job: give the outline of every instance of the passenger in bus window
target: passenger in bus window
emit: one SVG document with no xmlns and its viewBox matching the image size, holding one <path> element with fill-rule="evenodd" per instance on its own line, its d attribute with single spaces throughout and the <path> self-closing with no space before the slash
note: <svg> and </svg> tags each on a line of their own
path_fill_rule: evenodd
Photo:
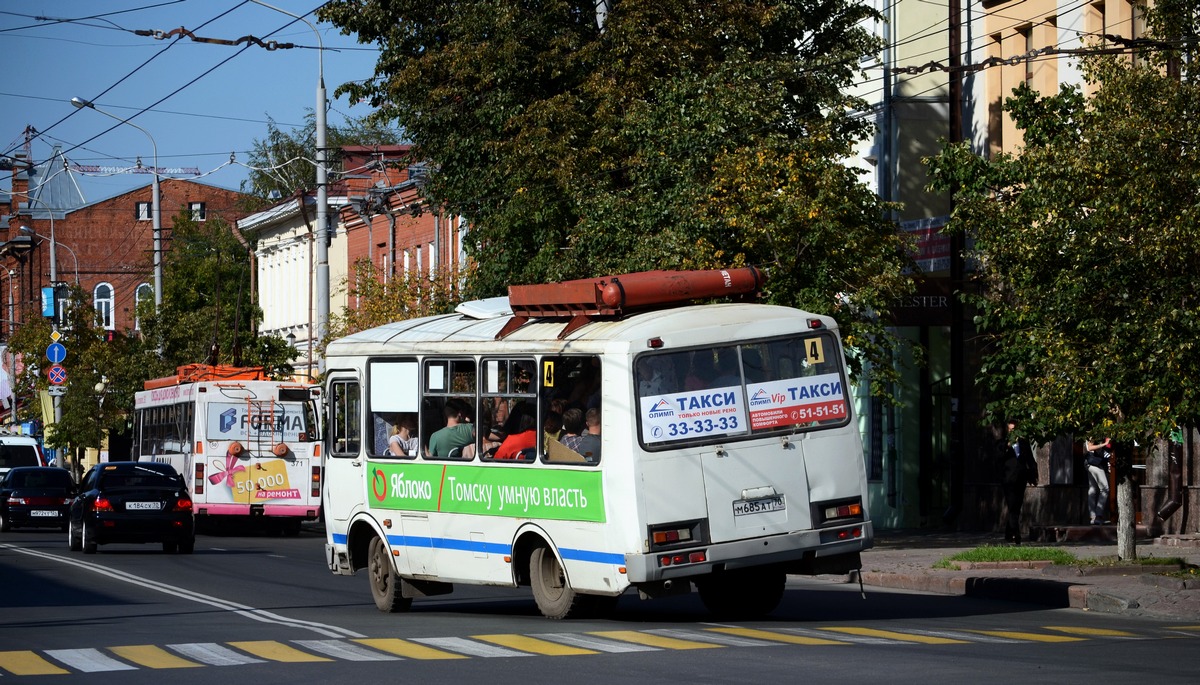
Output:
<svg viewBox="0 0 1200 685">
<path fill-rule="evenodd" d="M 446 422 L 446 426 L 432 434 L 429 441 L 428 450 L 429 455 L 435 457 L 447 457 L 456 456 L 461 453 L 464 448 L 474 443 L 474 426 L 466 420 L 469 409 L 462 401 L 452 398 L 446 404 L 443 411 Z"/>
<path fill-rule="evenodd" d="M 388 451 L 395 456 L 415 456 L 419 448 L 419 442 L 416 430 L 416 417 L 410 413 L 400 415 L 392 429 L 388 441 Z"/>
<path fill-rule="evenodd" d="M 741 381 L 738 365 L 737 349 L 730 347 L 717 348 L 716 357 L 716 371 L 718 375 L 713 386 L 718 388 L 739 385 Z"/>
<path fill-rule="evenodd" d="M 543 422 L 543 451 L 548 451 L 550 441 L 560 439 L 562 434 L 562 416 L 560 412 L 552 409 L 547 412 Z"/>
<path fill-rule="evenodd" d="M 522 405 L 518 405 L 517 419 L 515 424 L 514 431 L 509 433 L 495 453 L 494 460 L 517 460 L 522 458 L 521 452 L 526 449 L 535 448 L 537 443 L 536 424 L 536 418 L 532 412 L 526 409 L 521 409 Z"/>
<path fill-rule="evenodd" d="M 713 359 L 711 350 L 695 350 L 691 356 L 691 362 L 688 374 L 685 379 L 685 391 L 691 391 L 703 390 L 709 388 L 716 374 L 713 365 Z"/>
<path fill-rule="evenodd" d="M 590 463 L 594 463 L 599 460 L 600 444 L 599 435 L 593 435 L 588 429 L 585 414 L 577 408 L 567 409 L 563 417 L 564 429 L 564 435 L 561 441 L 565 446 L 583 457 Z"/>
</svg>

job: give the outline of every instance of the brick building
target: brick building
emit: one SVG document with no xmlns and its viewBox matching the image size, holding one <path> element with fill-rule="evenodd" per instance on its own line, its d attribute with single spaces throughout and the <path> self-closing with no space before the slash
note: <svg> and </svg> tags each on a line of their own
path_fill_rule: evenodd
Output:
<svg viewBox="0 0 1200 685">
<path fill-rule="evenodd" d="M 90 204 L 83 199 L 60 152 L 56 150 L 49 161 L 31 166 L 19 157 L 14 163 L 11 193 L 0 194 L 0 262 L 7 278 L 9 307 L 1 331 L 5 340 L 22 322 L 41 313 L 41 289 L 51 284 L 50 236 L 57 246 L 55 263 L 58 282 L 81 287 L 97 312 L 97 325 L 120 333 L 139 329 L 135 304 L 142 299 L 153 300 L 153 258 L 152 183 Z M 169 251 L 172 221 L 184 211 L 200 222 L 221 218 L 233 225 L 245 213 L 238 208 L 239 192 L 192 181 L 160 177 L 162 246 Z"/>
</svg>

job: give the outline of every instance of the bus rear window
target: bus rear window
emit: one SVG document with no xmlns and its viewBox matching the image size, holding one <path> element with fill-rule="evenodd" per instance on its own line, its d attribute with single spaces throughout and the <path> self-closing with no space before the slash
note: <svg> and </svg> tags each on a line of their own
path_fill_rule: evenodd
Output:
<svg viewBox="0 0 1200 685">
<path fill-rule="evenodd" d="M 736 345 L 641 355 L 635 365 L 641 442 L 649 448 L 693 442 L 711 442 L 766 433 L 790 432 L 843 424 L 849 419 L 849 406 L 836 339 L 829 333 L 816 332 L 808 335 Z"/>
</svg>

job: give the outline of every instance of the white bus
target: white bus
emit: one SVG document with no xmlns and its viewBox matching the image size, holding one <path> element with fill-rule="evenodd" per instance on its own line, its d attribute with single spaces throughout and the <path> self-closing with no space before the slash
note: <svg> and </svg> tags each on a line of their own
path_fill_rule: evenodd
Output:
<svg viewBox="0 0 1200 685">
<path fill-rule="evenodd" d="M 367 570 L 374 602 L 381 611 L 407 611 L 414 597 L 448 593 L 455 583 L 529 587 L 543 615 L 559 618 L 609 607 L 631 586 L 645 599 L 689 592 L 694 585 L 707 608 L 721 616 L 753 616 L 772 611 L 781 599 L 787 574 L 845 573 L 860 567 L 860 552 L 872 546 L 862 445 L 852 412 L 841 345 L 833 319 L 784 307 L 747 303 L 691 304 L 697 297 L 750 294 L 761 281 L 761 273 L 752 268 L 705 272 L 653 272 L 540 286 L 511 286 L 509 297 L 465 303 L 453 314 L 396 322 L 333 341 L 326 351 L 327 448 L 325 510 L 327 561 L 335 575 Z M 400 427 L 402 449 L 388 449 L 393 427 Z M 599 421 L 583 438 L 579 415 Z"/>
<path fill-rule="evenodd" d="M 183 476 L 191 492 L 198 523 L 263 517 L 270 526 L 288 535 L 299 533 L 302 520 L 316 520 L 320 512 L 322 476 L 322 447 L 319 441 L 320 386 L 268 380 L 260 368 L 193 365 L 178 368 L 178 374 L 145 382 L 145 390 L 135 393 L 134 459 L 169 463 Z"/>
</svg>

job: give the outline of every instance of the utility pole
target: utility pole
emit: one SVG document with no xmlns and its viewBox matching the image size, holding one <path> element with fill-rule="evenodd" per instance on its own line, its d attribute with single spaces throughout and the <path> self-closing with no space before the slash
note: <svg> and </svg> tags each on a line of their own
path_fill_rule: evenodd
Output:
<svg viewBox="0 0 1200 685">
<path fill-rule="evenodd" d="M 950 238 L 950 274 L 951 286 L 950 313 L 951 317 L 950 334 L 950 424 L 950 489 L 951 509 L 946 515 L 947 523 L 956 518 L 963 505 L 966 453 L 965 399 L 966 377 L 964 348 L 965 342 L 963 293 L 964 285 L 963 253 L 965 249 L 965 237 L 962 231 L 955 231 Z M 962 103 L 961 0 L 949 0 L 948 62 L 949 68 L 948 100 L 949 144 L 954 145 L 963 141 Z M 951 192 L 951 214 L 953 210 L 955 187 Z"/>
</svg>

